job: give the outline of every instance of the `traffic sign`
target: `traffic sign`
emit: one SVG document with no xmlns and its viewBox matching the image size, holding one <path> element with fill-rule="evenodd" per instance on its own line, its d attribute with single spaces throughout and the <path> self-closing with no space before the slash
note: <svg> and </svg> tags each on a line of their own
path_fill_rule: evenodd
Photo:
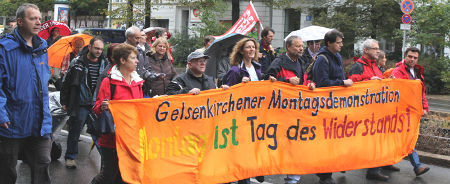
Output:
<svg viewBox="0 0 450 184">
<path fill-rule="evenodd" d="M 409 24 L 411 21 L 411 16 L 408 14 L 404 14 L 402 17 L 402 22 L 405 24 Z"/>
<path fill-rule="evenodd" d="M 409 14 L 413 11 L 414 7 L 414 5 L 412 1 L 410 0 L 404 0 L 401 5 L 401 9 L 403 13 L 408 14 Z"/>
<path fill-rule="evenodd" d="M 410 30 L 411 29 L 411 25 L 409 24 L 400 24 L 400 29 L 403 30 Z"/>
</svg>

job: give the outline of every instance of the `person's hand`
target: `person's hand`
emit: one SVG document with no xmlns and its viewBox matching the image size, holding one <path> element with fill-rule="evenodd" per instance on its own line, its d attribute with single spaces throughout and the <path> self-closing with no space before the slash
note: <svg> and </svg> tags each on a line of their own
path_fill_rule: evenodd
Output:
<svg viewBox="0 0 450 184">
<path fill-rule="evenodd" d="M 300 78 L 299 78 L 295 76 L 296 77 L 293 77 L 289 79 L 289 83 L 294 84 L 292 85 L 296 85 L 300 84 Z"/>
<path fill-rule="evenodd" d="M 311 82 L 307 84 L 307 85 L 310 90 L 314 90 L 316 86 L 315 87 L 315 83 Z"/>
<path fill-rule="evenodd" d="M 277 80 L 275 77 L 271 76 L 269 76 L 269 80 L 272 82 L 278 81 Z"/>
<path fill-rule="evenodd" d="M 166 97 L 169 95 L 162 94 L 164 95 L 156 95 L 151 98 Z"/>
<path fill-rule="evenodd" d="M 243 83 L 246 83 L 250 81 L 250 78 L 248 77 L 243 77 L 242 80 Z"/>
<path fill-rule="evenodd" d="M 229 86 L 227 85 L 221 85 L 221 87 L 224 91 L 225 90 L 229 89 Z"/>
<path fill-rule="evenodd" d="M 343 80 L 344 84 L 344 86 L 352 86 L 353 85 L 353 81 L 350 79 L 345 79 L 347 80 Z"/>
<path fill-rule="evenodd" d="M 421 116 L 425 116 L 424 117 L 428 115 L 428 112 L 425 110 L 423 110 L 423 115 Z"/>
<path fill-rule="evenodd" d="M 372 78 L 371 76 L 371 80 L 383 80 L 377 76 L 373 76 Z"/>
<path fill-rule="evenodd" d="M 395 79 L 395 77 L 396 76 L 392 75 L 388 78 Z"/>
<path fill-rule="evenodd" d="M 270 51 L 273 53 L 275 53 L 275 51 L 273 47 L 270 47 Z"/>
<path fill-rule="evenodd" d="M 67 106 L 66 105 L 62 105 L 62 109 L 65 111 L 67 111 Z"/>
<path fill-rule="evenodd" d="M 261 53 L 259 53 L 258 56 L 258 58 L 262 58 L 263 54 Z"/>
<path fill-rule="evenodd" d="M 165 73 L 162 73 L 158 74 L 158 76 L 160 79 L 164 79 L 166 76 L 166 74 Z"/>
<path fill-rule="evenodd" d="M 189 94 L 198 95 L 200 93 L 200 89 L 196 88 L 194 88 L 190 90 L 189 93 Z"/>
<path fill-rule="evenodd" d="M 9 128 L 10 122 L 7 122 L 0 124 L 0 127 L 5 127 L 3 128 L 8 129 Z"/>
<path fill-rule="evenodd" d="M 108 110 L 109 109 L 108 104 L 109 106 L 109 102 L 107 100 L 103 100 L 105 101 L 102 101 L 101 108 L 103 110 Z"/>
</svg>

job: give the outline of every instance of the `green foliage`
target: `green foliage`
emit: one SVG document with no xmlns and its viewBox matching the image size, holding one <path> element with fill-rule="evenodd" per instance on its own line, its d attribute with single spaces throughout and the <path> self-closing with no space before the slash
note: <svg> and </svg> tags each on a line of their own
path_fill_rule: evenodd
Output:
<svg viewBox="0 0 450 184">
<path fill-rule="evenodd" d="M 75 13 L 76 17 L 81 15 L 86 16 L 96 16 L 104 14 L 104 11 L 107 9 L 108 5 L 108 0 L 95 0 L 97 1 L 89 0 L 71 0 L 71 4 L 70 5 L 71 11 Z"/>
<path fill-rule="evenodd" d="M 8 16 L 15 17 L 15 15 L 17 8 L 21 5 L 25 3 L 30 3 L 34 4 L 38 6 L 41 12 L 46 12 L 52 10 L 53 10 L 53 4 L 54 0 L 29 0 L 25 2 L 24 1 L 16 0 L 3 0 L 1 1 L 0 2 L 0 15 L 3 16 Z"/>
<path fill-rule="evenodd" d="M 375 1 L 361 0 L 348 0 L 342 3 L 331 1 L 326 2 L 322 1 L 309 2 L 315 4 L 316 7 L 322 7 L 320 8 L 313 8 L 311 13 L 315 16 L 313 23 L 315 25 L 320 25 L 326 27 L 335 28 L 344 33 L 344 46 L 341 52 L 342 56 L 349 58 L 354 56 L 354 43 L 360 39 L 371 38 L 380 40 L 382 38 L 391 43 L 394 43 L 396 49 L 394 53 L 389 53 L 392 59 L 396 58 L 398 61 L 401 57 L 401 35 L 398 28 L 401 21 L 402 12 L 398 3 L 392 0 L 379 0 Z"/>
<path fill-rule="evenodd" d="M 435 57 L 431 56 L 424 56 L 419 59 L 419 64 L 423 66 L 424 66 L 425 70 L 423 75 L 425 79 L 426 83 L 425 82 L 426 85 L 427 93 L 436 94 L 448 94 L 449 90 L 450 83 L 449 78 L 449 59 L 448 57 L 444 57 L 437 59 Z"/>
<path fill-rule="evenodd" d="M 187 56 L 192 52 L 199 48 L 203 47 L 202 42 L 203 38 L 196 35 L 192 35 L 192 36 L 184 34 L 185 33 L 176 32 L 171 38 L 169 41 L 171 43 L 171 47 L 173 51 L 174 65 L 178 66 L 182 66 L 186 65 L 187 61 Z"/>
</svg>

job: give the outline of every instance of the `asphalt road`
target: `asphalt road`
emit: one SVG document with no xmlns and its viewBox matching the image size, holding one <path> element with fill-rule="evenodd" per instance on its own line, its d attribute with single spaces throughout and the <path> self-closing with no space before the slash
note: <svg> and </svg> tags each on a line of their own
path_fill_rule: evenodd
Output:
<svg viewBox="0 0 450 184">
<path fill-rule="evenodd" d="M 450 113 L 450 102 L 446 100 L 438 99 L 430 99 L 429 97 L 428 102 L 429 106 L 429 110 L 433 111 L 437 111 L 441 112 Z"/>
</svg>

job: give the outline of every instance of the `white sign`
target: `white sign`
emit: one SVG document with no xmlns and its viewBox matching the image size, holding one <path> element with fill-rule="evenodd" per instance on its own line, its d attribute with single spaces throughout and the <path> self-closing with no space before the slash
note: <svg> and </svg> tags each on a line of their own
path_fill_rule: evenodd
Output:
<svg viewBox="0 0 450 184">
<path fill-rule="evenodd" d="M 201 22 L 200 17 L 199 17 L 201 12 L 199 11 L 201 10 L 195 9 L 190 9 L 190 22 Z"/>
<path fill-rule="evenodd" d="M 410 30 L 411 29 L 411 25 L 409 24 L 400 24 L 400 29 L 403 30 Z"/>
</svg>

